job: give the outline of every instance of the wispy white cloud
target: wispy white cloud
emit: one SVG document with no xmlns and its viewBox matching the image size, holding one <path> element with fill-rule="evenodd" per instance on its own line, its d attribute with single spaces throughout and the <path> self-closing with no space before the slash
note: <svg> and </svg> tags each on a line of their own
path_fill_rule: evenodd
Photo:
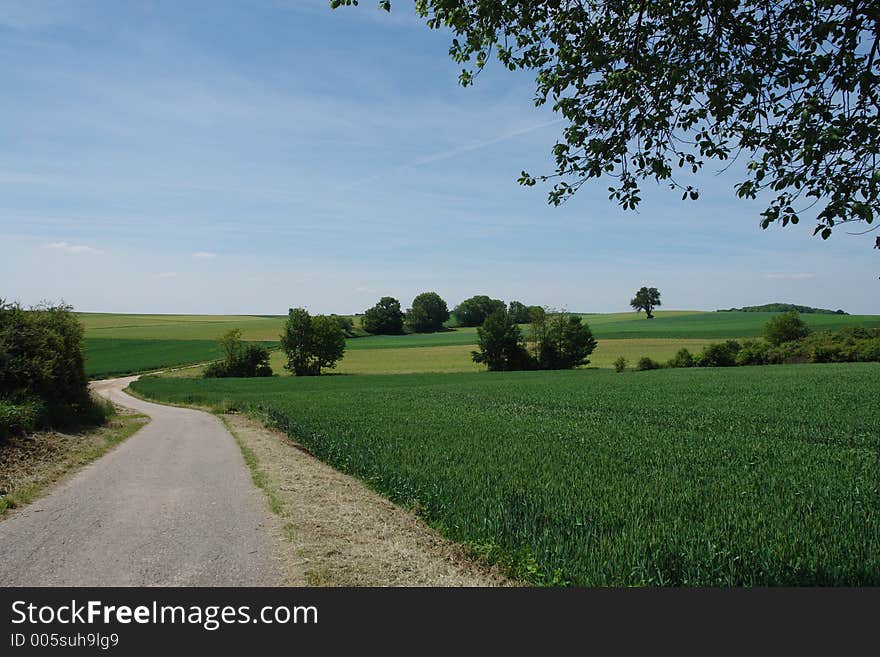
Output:
<svg viewBox="0 0 880 657">
<path fill-rule="evenodd" d="M 502 133 L 487 139 L 479 140 L 457 147 L 438 152 L 415 159 L 390 169 L 389 171 L 398 171 L 414 167 L 418 167 L 451 159 L 464 154 L 472 152 L 498 144 L 532 132 L 563 123 L 564 119 L 557 119 L 552 121 L 536 124 Z M 345 185 L 340 189 L 351 189 L 379 179 L 387 174 L 382 173 L 367 177 Z"/>
<path fill-rule="evenodd" d="M 74 254 L 91 254 L 95 255 L 103 253 L 101 251 L 90 246 L 78 244 L 74 244 L 64 241 L 59 241 L 46 244 L 44 248 L 63 251 L 64 252 Z"/>
<path fill-rule="evenodd" d="M 177 277 L 177 272 L 171 271 L 157 273 L 154 277 L 160 279 L 169 279 Z"/>
<path fill-rule="evenodd" d="M 542 123 L 506 132 L 488 139 L 477 141 L 463 146 L 440 152 L 414 160 L 404 166 L 419 166 L 453 158 L 459 155 L 475 151 L 548 127 L 563 123 L 563 118 L 551 121 Z"/>
<path fill-rule="evenodd" d="M 817 276 L 813 273 L 767 273 L 766 278 L 770 280 L 808 280 L 813 279 Z"/>
<path fill-rule="evenodd" d="M 192 254 L 192 257 L 198 259 L 209 259 L 216 258 L 218 254 L 204 251 L 197 251 Z"/>
</svg>

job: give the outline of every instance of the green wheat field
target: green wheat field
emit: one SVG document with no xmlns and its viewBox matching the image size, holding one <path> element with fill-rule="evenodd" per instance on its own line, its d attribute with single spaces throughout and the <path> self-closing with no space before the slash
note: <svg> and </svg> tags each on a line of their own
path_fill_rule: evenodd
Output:
<svg viewBox="0 0 880 657">
<path fill-rule="evenodd" d="M 619 374 L 606 370 L 547 372 L 434 374 L 221 380 L 146 378 L 132 385 L 138 393 L 162 401 L 211 405 L 254 413 L 280 428 L 332 466 L 356 476 L 397 503 L 413 509 L 444 534 L 507 568 L 512 574 L 536 584 L 594 586 L 619 585 L 749 586 L 760 585 L 880 585 L 880 443 L 875 410 L 864 395 L 880 381 L 880 363 L 671 370 Z"/>
</svg>

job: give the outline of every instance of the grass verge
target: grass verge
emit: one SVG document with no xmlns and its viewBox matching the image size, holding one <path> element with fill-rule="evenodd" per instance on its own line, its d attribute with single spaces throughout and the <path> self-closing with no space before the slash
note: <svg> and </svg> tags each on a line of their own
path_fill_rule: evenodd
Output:
<svg viewBox="0 0 880 657">
<path fill-rule="evenodd" d="M 222 409 L 215 409 L 215 413 L 221 420 L 234 438 L 242 454 L 244 460 L 250 472 L 253 484 L 263 492 L 266 497 L 270 511 L 284 519 L 288 518 L 285 508 L 285 504 L 281 498 L 264 470 L 260 468 L 260 463 L 256 453 L 242 438 L 234 425 L 230 420 L 231 415 L 222 413 Z M 292 525 L 289 531 L 288 538 L 293 539 Z"/>
<path fill-rule="evenodd" d="M 4 518 L 13 510 L 23 507 L 43 495 L 51 485 L 100 457 L 141 428 L 147 422 L 147 416 L 117 409 L 117 414 L 104 426 L 72 434 L 65 434 L 54 432 L 40 432 L 23 436 L 13 436 L 0 443 L 0 519 Z"/>
<path fill-rule="evenodd" d="M 285 584 L 293 586 L 487 586 L 511 583 L 485 564 L 474 560 L 466 548 L 444 539 L 412 513 L 394 504 L 359 481 L 324 464 L 281 432 L 267 428 L 259 414 L 220 413 L 231 408 L 222 402 L 216 412 L 238 443 L 255 485 L 265 494 L 269 508 L 277 516 L 276 532 L 282 539 L 276 544 L 285 574 Z"/>
</svg>

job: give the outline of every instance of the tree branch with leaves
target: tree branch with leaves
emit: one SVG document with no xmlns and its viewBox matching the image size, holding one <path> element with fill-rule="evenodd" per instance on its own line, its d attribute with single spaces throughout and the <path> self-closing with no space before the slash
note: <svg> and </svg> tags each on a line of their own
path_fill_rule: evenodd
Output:
<svg viewBox="0 0 880 657">
<path fill-rule="evenodd" d="M 763 200 L 760 226 L 797 224 L 803 217 L 816 220 L 815 233 L 827 240 L 836 226 L 857 222 L 872 224 L 880 210 L 880 52 L 880 7 L 875 0 L 738 0 L 415 0 L 415 9 L 431 29 L 448 28 L 454 33 L 449 55 L 463 66 L 460 84 L 470 85 L 494 55 L 508 70 L 527 69 L 535 72 L 537 105 L 549 105 L 568 122 L 553 149 L 556 171 L 539 176 L 523 171 L 520 184 L 551 183 L 549 203 L 560 205 L 591 179 L 608 179 L 610 198 L 627 210 L 640 206 L 642 182 L 654 179 L 681 193 L 683 200 L 697 200 L 701 190 L 681 180 L 680 172 L 696 173 L 711 160 L 729 163 L 745 156 L 745 174 L 735 188 L 739 197 Z M 358 4 L 356 0 L 331 0 L 331 7 Z M 378 7 L 390 12 L 391 1 L 383 0 Z"/>
</svg>

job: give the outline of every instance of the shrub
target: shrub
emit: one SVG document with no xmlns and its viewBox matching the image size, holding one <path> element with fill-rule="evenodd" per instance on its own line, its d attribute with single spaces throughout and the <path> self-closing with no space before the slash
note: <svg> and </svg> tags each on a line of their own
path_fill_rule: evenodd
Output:
<svg viewBox="0 0 880 657">
<path fill-rule="evenodd" d="M 208 364 L 203 371 L 203 378 L 223 378 L 229 376 L 227 372 L 225 361 L 215 361 Z"/>
<path fill-rule="evenodd" d="M 741 350 L 741 346 L 736 340 L 729 340 L 722 343 L 713 343 L 705 347 L 700 359 L 700 366 L 705 367 L 728 367 L 736 365 L 736 355 Z"/>
<path fill-rule="evenodd" d="M 90 425 L 97 425 L 104 424 L 111 418 L 116 415 L 116 409 L 111 401 L 93 395 L 91 401 L 80 417 L 81 422 Z"/>
<path fill-rule="evenodd" d="M 534 369 L 535 363 L 526 350 L 521 331 L 518 325 L 506 310 L 498 309 L 487 317 L 482 326 L 477 328 L 479 351 L 472 351 L 472 358 L 474 362 L 486 364 L 489 371 L 507 371 L 529 369 Z"/>
<path fill-rule="evenodd" d="M 398 335 L 403 333 L 404 317 L 399 301 L 391 297 L 382 297 L 376 305 L 365 311 L 362 321 L 362 325 L 365 331 L 372 334 Z"/>
<path fill-rule="evenodd" d="M 449 318 L 449 311 L 446 303 L 436 292 L 425 292 L 415 297 L 411 308 L 407 311 L 405 321 L 409 329 L 417 333 L 435 332 L 443 329 L 443 325 Z"/>
<path fill-rule="evenodd" d="M 854 328 L 849 328 L 834 332 L 827 332 L 813 333 L 799 342 L 800 351 L 812 362 L 822 363 L 837 362 L 865 362 L 880 361 L 880 330 L 876 329 Z"/>
<path fill-rule="evenodd" d="M 809 346 L 809 357 L 811 362 L 820 363 L 826 363 L 843 362 L 845 359 L 842 346 L 838 344 L 830 343 L 817 343 Z"/>
<path fill-rule="evenodd" d="M 734 360 L 736 366 L 760 365 L 771 364 L 774 360 L 774 348 L 766 342 L 753 340 L 747 340 L 742 343 L 741 348 L 735 355 Z"/>
<path fill-rule="evenodd" d="M 636 371 L 643 371 L 660 369 L 662 366 L 660 363 L 647 356 L 643 356 L 637 361 L 636 368 L 635 366 Z"/>
<path fill-rule="evenodd" d="M 24 400 L 17 403 L 0 398 L 0 440 L 7 438 L 8 436 L 31 432 L 45 423 L 46 414 L 44 405 L 39 400 Z"/>
<path fill-rule="evenodd" d="M 589 363 L 589 356 L 594 350 L 597 344 L 588 325 L 583 322 L 580 316 L 562 313 L 552 314 L 542 313 L 534 314 L 530 330 L 530 347 L 538 368 L 551 370 L 570 369 Z"/>
<path fill-rule="evenodd" d="M 80 403 L 88 398 L 87 383 L 84 368 L 82 345 L 83 329 L 69 305 L 41 306 L 27 310 L 16 304 L 11 305 L 0 302 L 0 395 L 14 401 L 37 397 L 45 403 L 50 413 L 56 407 Z"/>
<path fill-rule="evenodd" d="M 241 338 L 241 329 L 231 329 L 220 338 L 220 343 L 225 355 L 224 360 L 211 363 L 206 367 L 203 376 L 207 378 L 238 377 L 258 377 L 271 376 L 272 372 L 269 362 L 269 350 L 263 345 L 245 343 Z"/>
<path fill-rule="evenodd" d="M 856 346 L 854 353 L 854 360 L 865 362 L 880 362 L 880 337 L 862 341 Z"/>
<path fill-rule="evenodd" d="M 688 349 L 682 347 L 668 363 L 668 367 L 677 368 L 687 368 L 694 367 L 694 357 Z"/>
<path fill-rule="evenodd" d="M 777 346 L 784 343 L 801 339 L 809 335 L 810 330 L 806 323 L 802 320 L 798 312 L 794 311 L 790 311 L 778 315 L 770 319 L 766 324 L 764 328 L 764 338 L 772 345 Z"/>
<path fill-rule="evenodd" d="M 102 416 L 88 392 L 83 353 L 83 327 L 68 305 L 43 305 L 27 309 L 17 304 L 9 304 L 0 299 L 0 398 L 3 404 L 4 431 L 28 431 L 45 426 L 70 427 L 89 423 Z"/>
<path fill-rule="evenodd" d="M 628 366 L 628 362 L 626 358 L 621 356 L 615 360 L 613 364 L 616 372 L 620 373 L 624 371 Z"/>
</svg>

